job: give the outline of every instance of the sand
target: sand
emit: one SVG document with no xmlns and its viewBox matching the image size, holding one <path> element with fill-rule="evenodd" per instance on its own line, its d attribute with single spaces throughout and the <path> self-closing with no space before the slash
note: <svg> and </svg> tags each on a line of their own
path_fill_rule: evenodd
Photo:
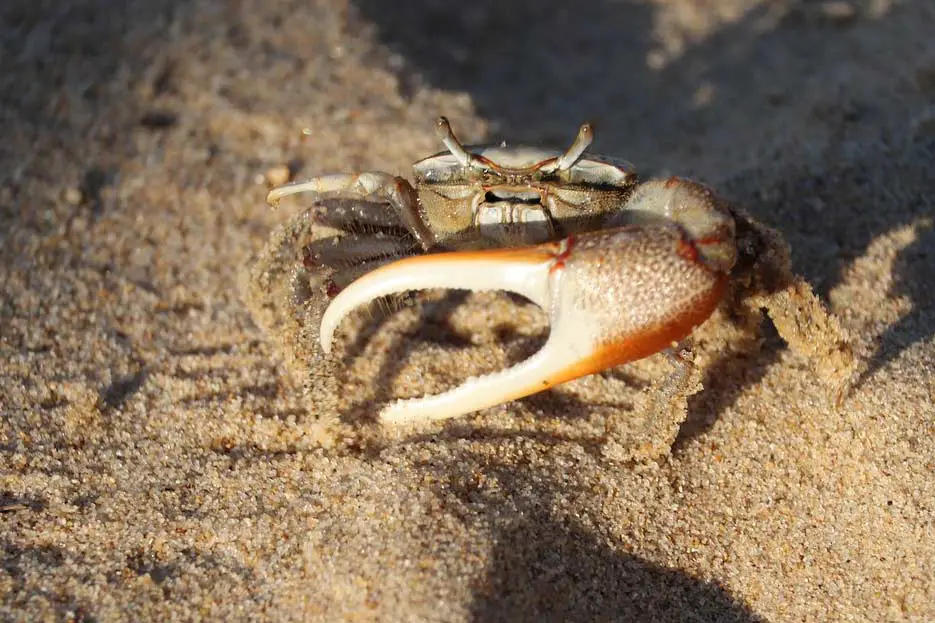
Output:
<svg viewBox="0 0 935 623">
<path fill-rule="evenodd" d="M 377 1 L 143 0 L 6 0 L 0 8 L 0 463 L 0 620 L 878 621 L 935 620 L 935 41 L 935 7 L 927 0 L 780 1 L 508 2 Z M 445 113 L 465 140 L 567 142 L 585 118 L 598 126 L 596 150 L 628 158 L 644 173 L 694 175 L 781 232 L 791 244 L 794 269 L 808 280 L 851 336 L 866 369 L 840 405 L 827 393 L 808 357 L 788 347 L 767 321 L 757 334 L 736 334 L 722 315 L 701 329 L 695 349 L 704 389 L 689 400 L 686 419 L 656 419 L 648 406 L 669 365 L 660 356 L 405 438 L 378 440 L 365 416 L 393 396 L 451 386 L 467 375 L 501 367 L 536 348 L 545 329 L 541 312 L 496 294 L 428 299 L 387 317 L 356 316 L 339 334 L 345 367 L 303 383 L 276 337 L 260 329 L 243 300 L 244 275 L 274 229 L 297 208 L 266 208 L 267 176 L 375 169 L 407 174 L 409 162 L 438 150 L 431 121 Z M 627 460 L 607 456 L 600 438 L 611 423 Z"/>
</svg>

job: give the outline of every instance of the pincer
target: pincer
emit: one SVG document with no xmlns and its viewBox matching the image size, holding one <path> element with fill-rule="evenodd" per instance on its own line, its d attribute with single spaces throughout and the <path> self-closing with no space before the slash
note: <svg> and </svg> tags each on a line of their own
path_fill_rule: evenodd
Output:
<svg viewBox="0 0 935 623">
<path fill-rule="evenodd" d="M 725 212 L 705 208 L 714 205 L 705 188 L 691 181 L 650 182 L 627 203 L 632 223 L 568 236 L 560 240 L 528 247 L 439 253 L 406 258 L 376 269 L 352 283 L 334 298 L 322 318 L 320 336 L 322 350 L 330 354 L 335 330 L 343 318 L 354 309 L 382 296 L 415 290 L 445 288 L 477 291 L 500 290 L 519 293 L 547 312 L 551 330 L 545 345 L 528 359 L 502 371 L 468 379 L 455 388 L 436 395 L 397 401 L 383 408 L 379 416 L 384 424 L 449 419 L 539 392 L 565 382 L 660 352 L 684 339 L 713 313 L 724 295 L 734 261 L 733 222 Z"/>
</svg>

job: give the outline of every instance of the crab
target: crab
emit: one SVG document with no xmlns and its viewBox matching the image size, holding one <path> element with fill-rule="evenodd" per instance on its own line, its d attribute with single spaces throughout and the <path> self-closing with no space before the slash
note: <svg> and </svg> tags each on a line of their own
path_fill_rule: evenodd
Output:
<svg viewBox="0 0 935 623">
<path fill-rule="evenodd" d="M 846 333 L 803 280 L 789 270 L 789 248 L 778 232 L 758 222 L 697 181 L 679 177 L 641 182 L 630 162 L 587 152 L 595 136 L 591 124 L 584 124 L 566 151 L 522 146 L 463 146 L 443 116 L 435 129 L 446 150 L 413 164 L 414 183 L 384 172 L 326 175 L 272 189 L 267 200 L 274 206 L 287 196 L 302 194 L 312 203 L 275 231 L 251 273 L 248 299 L 260 325 L 278 336 L 299 369 L 330 358 L 335 331 L 344 317 L 357 307 L 388 297 L 425 289 L 502 290 L 523 296 L 547 311 L 550 335 L 538 353 L 510 368 L 464 381 L 460 386 L 436 395 L 397 401 L 384 406 L 377 417 L 385 425 L 447 420 L 536 393 L 563 383 L 663 352 L 678 366 L 673 378 L 684 379 L 692 364 L 681 352 L 687 338 L 720 307 L 745 308 L 756 315 L 765 309 L 789 346 L 810 356 L 822 378 L 841 393 L 856 366 Z"/>
</svg>

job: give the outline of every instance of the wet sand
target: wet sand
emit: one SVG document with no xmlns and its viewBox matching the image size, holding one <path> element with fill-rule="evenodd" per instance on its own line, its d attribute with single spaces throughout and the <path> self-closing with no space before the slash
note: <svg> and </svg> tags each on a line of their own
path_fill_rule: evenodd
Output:
<svg viewBox="0 0 935 623">
<path fill-rule="evenodd" d="M 828 2 L 687 1 L 477 2 L 456 10 L 433 0 L 331 2 L 79 0 L 71 3 L 10 1 L 0 9 L 0 320 L 0 620 L 521 620 L 922 621 L 935 619 L 935 51 L 935 8 L 927 0 Z M 648 406 L 670 367 L 660 356 L 396 440 L 381 438 L 368 419 L 387 399 L 450 387 L 467 376 L 499 368 L 535 349 L 546 330 L 541 312 L 502 295 L 432 296 L 389 316 L 358 314 L 339 329 L 339 350 L 346 364 L 329 376 L 306 368 L 244 303 L 245 274 L 275 228 L 297 209 L 295 201 L 273 212 L 264 205 L 268 176 L 285 165 L 301 176 L 373 169 L 408 175 L 409 162 L 438 150 L 431 121 L 444 113 L 467 142 L 508 140 L 565 145 L 585 118 L 598 127 L 594 150 L 627 158 L 647 175 L 683 174 L 703 180 L 788 238 L 795 271 L 807 278 L 847 331 L 866 368 L 840 406 L 815 373 L 815 362 L 786 346 L 768 321 L 753 335 L 719 314 L 699 331 L 694 348 L 704 389 L 689 399 L 687 413 L 661 417 Z M 601 437 L 610 426 L 622 453 L 608 453 Z"/>
</svg>

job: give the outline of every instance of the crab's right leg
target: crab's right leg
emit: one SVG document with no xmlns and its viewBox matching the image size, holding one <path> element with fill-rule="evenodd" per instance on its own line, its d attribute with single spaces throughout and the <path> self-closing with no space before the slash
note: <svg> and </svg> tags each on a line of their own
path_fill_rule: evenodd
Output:
<svg viewBox="0 0 935 623">
<path fill-rule="evenodd" d="M 346 199 L 358 201 L 368 204 L 388 204 L 398 216 L 401 222 L 425 250 L 434 245 L 434 236 L 422 219 L 416 192 L 409 182 L 400 177 L 381 172 L 366 172 L 357 174 L 336 174 L 323 176 L 299 182 L 294 182 L 274 189 L 267 195 L 267 201 L 275 207 L 286 196 L 308 192 L 312 201 L 318 202 L 329 199 Z"/>
</svg>

